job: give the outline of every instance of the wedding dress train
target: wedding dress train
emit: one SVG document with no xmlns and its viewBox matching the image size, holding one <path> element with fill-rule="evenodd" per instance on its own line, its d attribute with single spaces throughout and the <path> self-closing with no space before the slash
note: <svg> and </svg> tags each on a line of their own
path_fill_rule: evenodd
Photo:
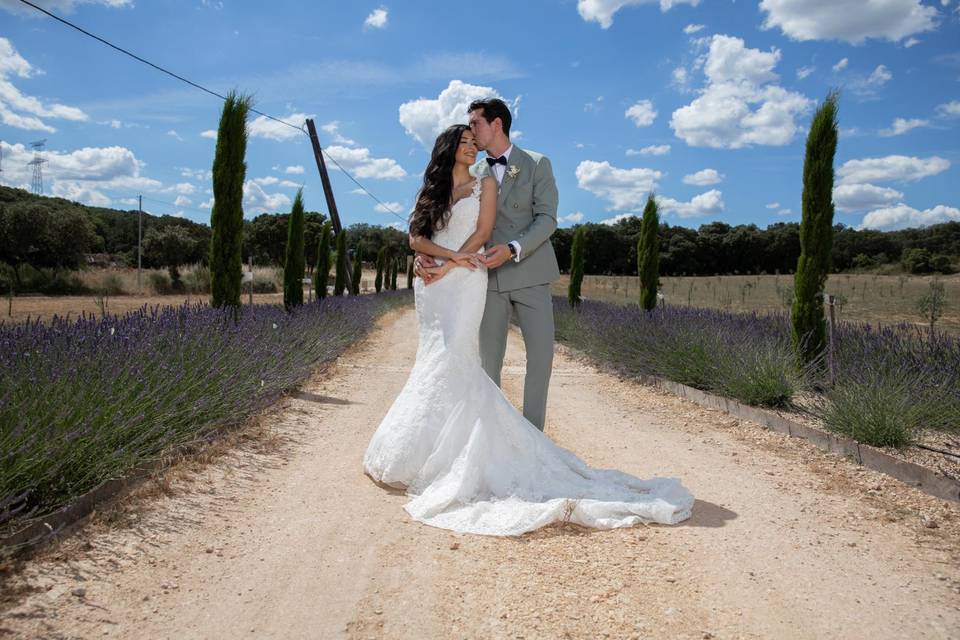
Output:
<svg viewBox="0 0 960 640">
<path fill-rule="evenodd" d="M 591 468 L 571 452 L 559 446 L 525 419 L 482 369 L 479 352 L 479 327 L 485 305 L 487 272 L 457 267 L 436 283 L 427 286 L 417 277 L 414 287 L 419 329 L 419 344 L 415 363 L 406 383 L 373 436 L 364 457 L 364 471 L 376 481 L 406 490 L 412 499 L 404 507 L 414 519 L 426 524 L 459 532 L 492 535 L 517 535 L 562 520 L 606 530 L 646 522 L 674 524 L 690 517 L 694 499 L 676 478 L 640 479 L 619 471 Z M 454 204 L 448 226 L 434 235 L 433 242 L 456 251 L 474 231 L 479 213 L 479 180 L 472 194 Z"/>
</svg>

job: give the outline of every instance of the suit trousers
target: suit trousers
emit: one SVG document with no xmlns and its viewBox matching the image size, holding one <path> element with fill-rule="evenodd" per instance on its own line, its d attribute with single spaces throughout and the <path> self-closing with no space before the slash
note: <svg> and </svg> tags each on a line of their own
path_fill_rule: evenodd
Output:
<svg viewBox="0 0 960 640">
<path fill-rule="evenodd" d="M 551 374 L 554 346 L 554 321 L 552 297 L 549 283 L 503 292 L 488 290 L 485 309 L 480 328 L 480 349 L 483 368 L 491 379 L 499 386 L 501 382 L 501 372 L 507 341 L 510 320 L 515 311 L 526 349 L 526 370 L 523 399 L 523 416 L 540 430 L 544 429 L 548 387 Z"/>
</svg>

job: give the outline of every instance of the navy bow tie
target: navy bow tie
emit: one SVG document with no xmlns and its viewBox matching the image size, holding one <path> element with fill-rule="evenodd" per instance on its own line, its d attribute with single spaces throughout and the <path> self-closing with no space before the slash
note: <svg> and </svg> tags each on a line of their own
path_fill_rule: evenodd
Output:
<svg viewBox="0 0 960 640">
<path fill-rule="evenodd" d="M 497 164 L 501 164 L 505 166 L 507 165 L 507 159 L 505 156 L 501 156 L 497 158 L 486 157 L 486 161 L 491 168 Z"/>
</svg>

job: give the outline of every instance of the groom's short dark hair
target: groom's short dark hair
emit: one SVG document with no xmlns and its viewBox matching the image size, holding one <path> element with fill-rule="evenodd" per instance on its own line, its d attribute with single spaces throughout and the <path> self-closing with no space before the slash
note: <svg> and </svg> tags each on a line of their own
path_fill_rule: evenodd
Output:
<svg viewBox="0 0 960 640">
<path fill-rule="evenodd" d="M 492 123 L 497 117 L 501 119 L 504 134 L 509 137 L 510 128 L 512 123 L 512 117 L 509 109 L 504 101 L 498 98 L 489 98 L 491 99 L 476 100 L 471 103 L 468 108 L 468 114 L 478 109 L 482 109 L 484 118 L 488 123 Z"/>
</svg>

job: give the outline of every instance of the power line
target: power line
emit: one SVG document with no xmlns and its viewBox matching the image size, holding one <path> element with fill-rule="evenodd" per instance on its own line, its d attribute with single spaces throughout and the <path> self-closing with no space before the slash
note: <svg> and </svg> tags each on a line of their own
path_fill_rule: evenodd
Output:
<svg viewBox="0 0 960 640">
<path fill-rule="evenodd" d="M 159 71 L 222 100 L 226 100 L 225 96 L 147 60 L 86 30 L 79 26 L 27 0 L 20 0 L 20 2 L 81 33 L 96 40 L 109 47 Z M 323 154 L 336 166 L 355 184 L 369 196 L 386 210 L 404 222 L 408 222 L 405 218 L 386 205 L 355 178 L 334 158 L 323 149 Z M 302 125 L 298 126 L 251 107 L 250 111 L 266 118 L 307 134 Z"/>
</svg>

